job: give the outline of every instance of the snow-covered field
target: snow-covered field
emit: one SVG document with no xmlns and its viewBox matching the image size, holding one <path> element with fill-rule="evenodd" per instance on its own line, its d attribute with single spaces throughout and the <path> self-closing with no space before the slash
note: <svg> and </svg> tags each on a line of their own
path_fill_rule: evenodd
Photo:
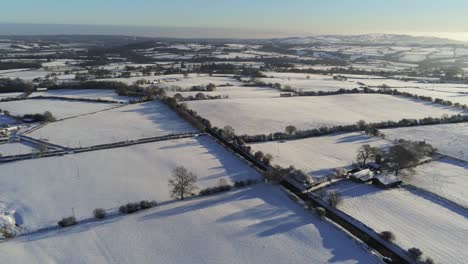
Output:
<svg viewBox="0 0 468 264">
<path fill-rule="evenodd" d="M 276 187 L 265 185 L 258 185 L 253 187 L 219 195 L 169 204 L 136 214 L 70 228 L 63 230 L 34 234 L 0 245 L 0 253 L 5 263 L 165 263 L 183 264 L 188 263 L 323 263 L 381 263 L 363 248 L 325 220 L 321 221 L 298 206 Z"/>
<path fill-rule="evenodd" d="M 353 82 L 345 81 L 340 81 L 334 80 L 332 76 L 324 75 L 313 74 L 291 73 L 265 72 L 263 73 L 269 78 L 260 78 L 258 79 L 267 83 L 279 83 L 283 86 L 290 86 L 295 89 L 299 90 L 308 91 L 335 91 L 341 89 L 348 89 L 359 88 L 359 85 Z"/>
<path fill-rule="evenodd" d="M 458 124 L 450 124 L 426 126 L 413 127 L 389 129 L 383 130 L 383 133 L 390 139 L 404 139 L 416 141 L 419 140 L 419 141 L 423 140 L 437 148 L 438 152 L 463 160 L 468 161 L 468 123 L 462 123 Z"/>
<path fill-rule="evenodd" d="M 42 128 L 37 130 L 30 134 L 31 137 L 46 139 L 54 143 L 67 146 L 74 147 L 97 145 L 136 139 L 167 135 L 176 133 L 191 132 L 196 130 L 192 126 L 183 120 L 174 112 L 162 103 L 154 101 L 138 104 L 133 104 L 89 115 L 79 117 L 58 122 L 50 123 Z"/>
<path fill-rule="evenodd" d="M 194 86 L 205 86 L 211 83 L 216 85 L 216 86 L 229 84 L 230 85 L 238 85 L 236 86 L 242 85 L 242 83 L 230 77 L 218 76 L 219 77 L 213 76 L 206 76 L 202 75 L 198 76 L 191 74 L 188 78 L 182 77 L 183 78 L 178 78 L 174 80 L 168 80 L 160 84 L 161 87 L 169 88 L 174 87 L 178 87 L 184 89 L 184 90 L 189 89 Z M 221 86 L 216 88 L 222 88 Z"/>
<path fill-rule="evenodd" d="M 387 231 L 393 232 L 396 238 L 395 242 L 405 248 L 417 247 L 423 251 L 424 255 L 432 258 L 438 263 L 464 264 L 468 258 L 468 252 L 466 251 L 468 226 L 468 213 L 462 209 L 418 191 L 410 191 L 404 188 L 387 190 L 383 190 L 368 184 L 357 184 L 350 182 L 342 182 L 328 189 L 338 190 L 342 193 L 344 200 L 339 208 L 372 228 L 378 232 Z"/>
<path fill-rule="evenodd" d="M 10 78 L 14 79 L 15 78 L 19 78 L 24 80 L 31 81 L 36 78 L 44 78 L 49 73 L 43 69 L 34 69 L 32 70 L 13 71 L 4 73 L 0 73 L 0 78 Z"/>
<path fill-rule="evenodd" d="M 131 97 L 121 96 L 117 95 L 114 90 L 102 89 L 62 89 L 58 90 L 50 90 L 46 92 L 35 92 L 30 95 L 33 96 L 37 96 L 58 97 L 75 98 L 79 99 L 83 98 L 84 99 L 97 99 L 114 101 L 121 102 L 127 102 L 132 99 Z"/>
<path fill-rule="evenodd" d="M 256 134 L 263 133 L 267 134 L 284 130 L 286 126 L 293 125 L 300 129 L 309 129 L 324 126 L 353 124 L 360 120 L 368 122 L 386 121 L 388 120 L 397 121 L 403 118 L 439 117 L 445 113 L 451 115 L 462 112 L 454 108 L 444 107 L 434 104 L 420 102 L 398 97 L 376 94 L 348 94 L 344 95 L 313 97 L 267 98 L 197 101 L 187 102 L 188 106 L 210 121 L 214 126 L 223 127 L 230 124 L 238 134 Z"/>
<path fill-rule="evenodd" d="M 463 88 L 447 88 L 447 91 L 440 87 L 440 90 L 435 90 L 424 88 L 402 88 L 396 89 L 402 92 L 408 92 L 408 93 L 420 95 L 432 97 L 434 99 L 438 98 L 450 101 L 454 103 L 467 104 L 468 106 L 468 87 Z"/>
<path fill-rule="evenodd" d="M 50 99 L 27 99 L 29 100 L 24 100 L 4 102 L 0 102 L 0 108 L 3 110 L 8 110 L 10 114 L 15 116 L 17 115 L 34 114 L 38 113 L 42 114 L 46 111 L 50 111 L 56 119 L 60 119 L 67 118 L 111 108 L 116 106 L 116 104 L 70 101 Z"/>
<path fill-rule="evenodd" d="M 375 138 L 371 138 L 360 133 L 347 133 L 341 134 L 296 140 L 283 141 L 259 143 L 250 145 L 253 150 L 271 154 L 274 158 L 272 163 L 285 167 L 293 166 L 304 171 L 312 176 L 319 177 L 327 176 L 336 168 L 350 166 L 356 159 L 357 152 L 360 147 L 365 144 L 378 147 L 383 147 L 388 144 L 386 141 Z"/>
<path fill-rule="evenodd" d="M 230 98 L 267 98 L 280 97 L 281 92 L 277 90 L 271 88 L 265 87 L 254 87 L 232 86 L 227 86 L 223 87 L 216 87 L 216 91 L 210 92 L 201 92 L 206 95 L 216 96 L 221 94 L 222 96 L 226 95 Z M 167 92 L 167 96 L 172 96 L 178 93 L 186 97 L 189 96 L 194 96 L 199 93 L 201 93 L 197 91 L 183 92 L 174 92 L 171 91 Z"/>
<path fill-rule="evenodd" d="M 202 188 L 215 186 L 220 178 L 225 178 L 229 181 L 234 181 L 259 177 L 257 173 L 210 138 L 206 136 L 202 137 L 159 142 L 105 150 L 55 157 L 22 161 L 0 165 L 0 199 L 21 215 L 27 228 L 33 229 L 56 224 L 56 221 L 67 215 L 71 214 L 71 208 L 75 208 L 75 213 L 78 217 L 89 216 L 95 207 L 112 208 L 124 203 L 138 201 L 143 199 L 154 200 L 166 200 L 170 198 L 168 181 L 174 168 L 182 165 L 199 176 L 197 185 Z"/>
<path fill-rule="evenodd" d="M 467 208 L 468 208 L 468 163 L 463 162 L 448 158 L 445 158 L 440 160 L 434 161 L 427 164 L 421 165 L 416 168 L 416 175 L 410 177 L 406 180 L 413 185 L 422 188 L 454 202 Z"/>
<path fill-rule="evenodd" d="M 0 144 L 0 155 L 3 156 L 17 155 L 24 154 L 28 154 L 34 152 L 35 149 L 33 147 L 26 143 L 20 142 L 16 142 L 14 143 L 10 143 Z"/>
<path fill-rule="evenodd" d="M 19 93 L 14 92 L 16 93 L 0 93 L 0 97 L 1 99 L 6 98 L 14 98 L 19 96 L 23 94 L 24 93 L 18 92 Z"/>
</svg>

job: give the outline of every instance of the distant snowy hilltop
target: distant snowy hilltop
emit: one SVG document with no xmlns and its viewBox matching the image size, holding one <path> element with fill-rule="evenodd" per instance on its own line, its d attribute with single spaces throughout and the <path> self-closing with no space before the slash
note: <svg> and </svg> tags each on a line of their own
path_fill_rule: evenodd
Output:
<svg viewBox="0 0 468 264">
<path fill-rule="evenodd" d="M 463 44 L 464 42 L 449 39 L 426 36 L 413 36 L 407 35 L 385 34 L 367 34 L 363 35 L 319 35 L 303 37 L 275 38 L 270 41 L 279 42 L 285 44 L 389 44 L 410 45 L 419 44 L 430 45 L 453 44 Z"/>
</svg>

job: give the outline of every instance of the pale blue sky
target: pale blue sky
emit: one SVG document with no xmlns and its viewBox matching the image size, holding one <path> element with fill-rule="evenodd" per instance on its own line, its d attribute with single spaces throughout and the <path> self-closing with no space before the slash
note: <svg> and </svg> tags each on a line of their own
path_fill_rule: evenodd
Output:
<svg viewBox="0 0 468 264">
<path fill-rule="evenodd" d="M 468 0 L 463 0 L 14 0 L 10 1 L 2 1 L 0 9 L 0 22 L 15 23 L 91 24 L 108 25 L 135 25 L 224 28 L 253 29 L 296 33 L 338 34 L 430 32 L 468 32 Z"/>
</svg>

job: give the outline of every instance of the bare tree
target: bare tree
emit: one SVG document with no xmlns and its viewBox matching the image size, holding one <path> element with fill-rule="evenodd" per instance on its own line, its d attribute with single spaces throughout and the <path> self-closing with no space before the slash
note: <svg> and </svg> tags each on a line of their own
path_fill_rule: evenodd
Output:
<svg viewBox="0 0 468 264">
<path fill-rule="evenodd" d="M 210 83 L 206 86 L 206 90 L 209 91 L 215 91 L 216 89 L 216 85 L 212 83 Z"/>
<path fill-rule="evenodd" d="M 374 159 L 380 154 L 380 150 L 377 148 L 369 146 L 371 145 L 366 144 L 362 146 L 361 147 L 358 151 L 358 153 L 356 159 L 358 163 L 362 166 L 366 166 L 368 160 L 373 159 Z"/>
<path fill-rule="evenodd" d="M 268 165 L 270 165 L 271 161 L 273 160 L 273 156 L 270 154 L 265 154 L 263 158 L 263 162 Z"/>
<path fill-rule="evenodd" d="M 182 166 L 178 166 L 173 170 L 172 177 L 169 181 L 169 186 L 171 189 L 171 197 L 183 200 L 185 196 L 193 194 L 196 189 L 198 189 L 196 185 L 197 180 L 197 176 L 191 172 L 189 172 L 186 168 Z"/>
<path fill-rule="evenodd" d="M 232 140 L 235 136 L 235 131 L 233 127 L 229 126 L 225 126 L 223 129 L 223 133 L 222 131 L 223 136 L 230 140 Z"/>
<path fill-rule="evenodd" d="M 403 169 L 409 169 L 408 167 L 412 165 L 418 161 L 418 157 L 415 153 L 408 149 L 404 146 L 400 144 L 391 147 L 386 155 L 385 162 L 385 167 L 395 173 L 395 176 L 399 176 L 400 171 Z"/>
<path fill-rule="evenodd" d="M 285 129 L 286 133 L 290 135 L 292 135 L 296 133 L 297 131 L 296 127 L 295 127 L 291 125 L 289 127 L 288 125 Z"/>
</svg>

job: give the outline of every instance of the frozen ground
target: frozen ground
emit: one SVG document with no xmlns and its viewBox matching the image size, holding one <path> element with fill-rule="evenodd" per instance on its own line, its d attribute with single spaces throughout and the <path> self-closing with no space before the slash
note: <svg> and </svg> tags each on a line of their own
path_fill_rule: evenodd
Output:
<svg viewBox="0 0 468 264">
<path fill-rule="evenodd" d="M 446 158 L 435 161 L 416 167 L 416 175 L 408 178 L 407 181 L 411 184 L 429 191 L 468 208 L 468 163 L 463 162 L 448 158 Z"/>
<path fill-rule="evenodd" d="M 398 121 L 403 118 L 441 117 L 444 113 L 451 115 L 461 113 L 456 109 L 392 96 L 375 94 L 349 94 L 344 95 L 313 97 L 267 98 L 197 101 L 187 102 L 188 106 L 210 121 L 214 126 L 221 127 L 228 125 L 233 126 L 238 134 L 258 134 L 263 133 L 267 134 L 284 130 L 286 126 L 293 125 L 300 129 L 309 129 L 327 126 L 353 124 L 360 120 L 368 122 L 387 121 L 387 120 Z"/>
<path fill-rule="evenodd" d="M 263 87 L 254 87 L 232 86 L 228 86 L 224 87 L 216 87 L 216 91 L 210 92 L 201 92 L 206 95 L 216 96 L 217 95 L 226 95 L 230 98 L 269 98 L 280 97 L 281 92 L 277 90 L 271 88 Z M 195 96 L 199 91 L 189 92 L 172 92 L 170 91 L 166 93 L 169 97 L 179 93 L 185 97 L 190 96 Z"/>
<path fill-rule="evenodd" d="M 313 74 L 291 73 L 265 72 L 263 73 L 270 78 L 258 78 L 267 83 L 280 83 L 283 87 L 288 85 L 295 89 L 299 90 L 308 91 L 334 91 L 338 90 L 342 88 L 347 89 L 359 88 L 359 85 L 353 82 L 345 81 L 338 81 L 333 79 L 333 76 Z"/>
<path fill-rule="evenodd" d="M 111 108 L 116 106 L 116 104 L 100 103 L 84 102 L 49 99 L 30 99 L 24 100 L 4 102 L 0 102 L 0 108 L 3 110 L 8 110 L 11 115 L 17 115 L 34 114 L 38 113 L 42 114 L 46 111 L 50 111 L 56 119 L 60 119 L 67 118 Z"/>
<path fill-rule="evenodd" d="M 196 131 L 192 126 L 183 120 L 174 112 L 162 103 L 154 101 L 138 104 L 133 104 L 93 114 L 48 124 L 42 128 L 35 131 L 29 135 L 36 138 L 46 139 L 54 143 L 71 147 L 82 147 L 150 137 L 162 136 L 170 134 Z"/>
<path fill-rule="evenodd" d="M 84 153 L 55 157 L 14 162 L 0 165 L 0 200 L 7 204 L 22 216 L 26 228 L 33 229 L 53 225 L 64 216 L 71 214 L 71 208 L 75 209 L 75 214 L 79 217 L 89 216 L 95 207 L 112 208 L 124 203 L 138 201 L 143 199 L 152 200 L 166 200 L 170 198 L 169 189 L 167 185 L 173 169 L 177 166 L 184 166 L 199 176 L 197 185 L 202 188 L 215 186 L 220 178 L 225 178 L 229 181 L 252 179 L 259 177 L 255 170 L 249 167 L 207 136 L 196 138 L 180 139 Z"/>
<path fill-rule="evenodd" d="M 199 76 L 192 74 L 188 78 L 182 77 L 175 80 L 168 80 L 160 84 L 161 87 L 171 88 L 172 87 L 179 87 L 185 90 L 189 89 L 194 86 L 205 86 L 212 83 L 218 86 L 227 84 L 240 86 L 242 83 L 230 77 L 218 76 L 219 77 L 213 76 L 206 76 L 202 74 Z M 217 87 L 217 89 L 223 87 Z"/>
<path fill-rule="evenodd" d="M 370 264 L 382 263 L 343 233 L 325 221 L 321 221 L 306 212 L 292 201 L 281 191 L 275 187 L 266 185 L 258 185 L 253 187 L 214 196 L 169 204 L 136 214 L 51 232 L 31 235 L 0 245 L 0 254 L 6 263 L 130 263 L 165 263 L 169 264 L 200 263 L 214 264 L 219 263 L 362 263 Z"/>
<path fill-rule="evenodd" d="M 463 160 L 468 161 L 468 123 L 462 123 L 458 124 L 450 124 L 426 126 L 413 127 L 390 129 L 383 130 L 384 134 L 386 134 L 389 139 L 404 139 L 416 141 L 417 140 L 423 140 L 437 148 L 438 152 Z"/>
<path fill-rule="evenodd" d="M 14 143 L 10 143 L 0 144 L 0 155 L 3 156 L 9 156 L 14 155 L 27 154 L 31 153 L 35 150 L 33 147 L 26 143 L 20 142 L 16 142 Z"/>
<path fill-rule="evenodd" d="M 0 73 L 0 78 L 10 78 L 14 79 L 15 78 L 19 78 L 24 80 L 31 81 L 36 78 L 45 78 L 48 73 L 48 72 L 43 69 L 30 69 L 32 70 L 13 71 L 4 73 Z"/>
<path fill-rule="evenodd" d="M 23 95 L 23 93 L 19 92 L 17 93 L 0 93 L 0 99 L 7 98 L 13 98 L 17 97 L 21 95 Z"/>
<path fill-rule="evenodd" d="M 346 133 L 333 135 L 296 140 L 269 142 L 263 143 L 251 144 L 252 149 L 256 151 L 260 150 L 265 153 L 273 155 L 273 163 L 285 167 L 293 166 L 304 171 L 312 176 L 319 177 L 327 176 L 336 168 L 350 166 L 356 159 L 357 152 L 360 147 L 365 144 L 382 147 L 386 146 L 388 142 L 375 138 L 371 138 L 359 133 Z"/>
<path fill-rule="evenodd" d="M 35 92 L 30 96 L 37 96 L 58 97 L 75 98 L 82 99 L 80 98 L 89 99 L 97 99 L 114 101 L 121 102 L 127 102 L 132 99 L 132 97 L 120 96 L 116 94 L 114 90 L 102 89 L 62 89 L 60 90 L 50 90 L 46 92 Z"/>
<path fill-rule="evenodd" d="M 350 182 L 343 182 L 329 188 L 342 192 L 344 200 L 339 208 L 379 232 L 390 231 L 394 233 L 396 238 L 395 242 L 405 248 L 417 247 L 423 251 L 424 255 L 432 258 L 438 263 L 465 264 L 468 259 L 468 254 L 466 250 L 468 226 L 468 212 L 459 208 L 418 191 L 410 191 L 406 189 L 400 189 L 382 190 L 372 185 L 362 184 L 357 184 Z"/>
</svg>

